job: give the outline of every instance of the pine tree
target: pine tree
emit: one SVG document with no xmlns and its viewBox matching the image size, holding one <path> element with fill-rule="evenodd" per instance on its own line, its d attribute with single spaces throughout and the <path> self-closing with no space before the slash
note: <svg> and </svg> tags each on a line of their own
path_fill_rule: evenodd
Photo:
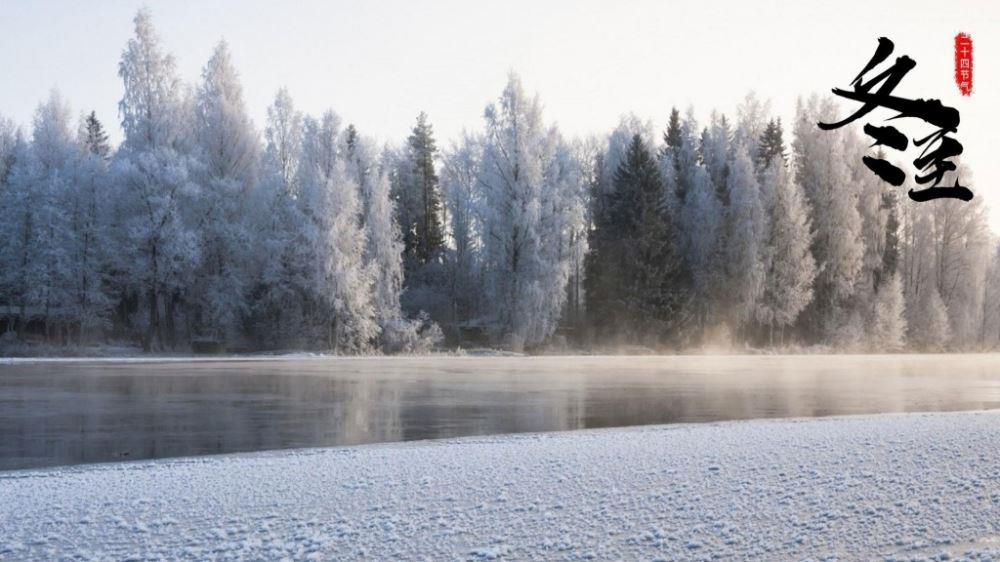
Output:
<svg viewBox="0 0 1000 562">
<path fill-rule="evenodd" d="M 612 187 L 602 195 L 602 211 L 594 217 L 595 224 L 591 236 L 591 251 L 596 254 L 588 260 L 588 276 L 594 276 L 589 285 L 588 307 L 592 307 L 591 321 L 603 336 L 652 343 L 662 343 L 677 303 L 674 279 L 680 262 L 663 209 L 663 188 L 657 164 L 641 136 L 636 133 L 615 172 Z"/>
<path fill-rule="evenodd" d="M 349 160 L 354 157 L 357 146 L 359 136 L 356 127 L 352 124 L 348 124 L 344 134 L 345 138 L 345 144 L 347 151 L 347 156 Z"/>
<path fill-rule="evenodd" d="M 421 112 L 408 140 L 409 156 L 412 173 L 413 189 L 417 195 L 417 206 L 406 214 L 408 218 L 406 231 L 412 230 L 413 235 L 407 238 L 407 254 L 414 257 L 418 264 L 425 264 L 434 259 L 442 250 L 444 238 L 441 217 L 442 203 L 434 161 L 436 149 L 432 128 L 425 113 Z"/>
<path fill-rule="evenodd" d="M 683 142 L 680 114 L 676 107 L 672 107 L 671 110 L 666 131 L 664 132 L 663 139 L 665 146 L 665 150 L 670 151 L 675 151 L 679 150 Z"/>
<path fill-rule="evenodd" d="M 108 136 L 101 123 L 96 117 L 96 112 L 92 111 L 86 118 L 84 126 L 83 144 L 87 151 L 96 156 L 106 161 L 110 159 L 111 148 L 108 142 Z"/>
<path fill-rule="evenodd" d="M 779 157 L 784 164 L 787 160 L 783 138 L 783 132 L 780 117 L 769 121 L 761 137 L 756 156 L 756 168 L 762 172 L 768 168 L 773 160 Z"/>
</svg>

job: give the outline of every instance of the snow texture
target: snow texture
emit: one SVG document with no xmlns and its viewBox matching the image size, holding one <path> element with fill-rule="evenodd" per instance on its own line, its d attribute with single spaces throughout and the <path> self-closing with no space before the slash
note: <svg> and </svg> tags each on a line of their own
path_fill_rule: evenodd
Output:
<svg viewBox="0 0 1000 562">
<path fill-rule="evenodd" d="M 1000 412 L 969 413 L 919 414 L 646 427 L 178 459 L 0 473 L 0 559 L 394 559 L 682 560 L 737 559 L 945 559 L 1000 560 Z"/>
</svg>

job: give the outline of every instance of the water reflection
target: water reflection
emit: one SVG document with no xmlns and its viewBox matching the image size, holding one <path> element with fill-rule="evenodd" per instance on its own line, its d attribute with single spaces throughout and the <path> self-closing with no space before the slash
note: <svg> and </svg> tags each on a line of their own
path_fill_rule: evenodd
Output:
<svg viewBox="0 0 1000 562">
<path fill-rule="evenodd" d="M 340 445 L 486 434 L 735 419 L 891 412 L 1000 408 L 1000 361 L 996 355 L 952 356 L 806 357 L 618 357 L 314 359 L 259 362 L 197 362 L 146 364 L 75 363 L 0 366 L 0 469 L 298 447 Z"/>
</svg>

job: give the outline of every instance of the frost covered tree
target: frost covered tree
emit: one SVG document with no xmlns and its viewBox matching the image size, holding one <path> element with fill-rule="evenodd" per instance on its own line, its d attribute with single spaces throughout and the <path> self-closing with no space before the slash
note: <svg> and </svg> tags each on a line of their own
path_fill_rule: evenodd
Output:
<svg viewBox="0 0 1000 562">
<path fill-rule="evenodd" d="M 759 99 L 755 92 L 751 91 L 747 93 L 737 108 L 737 116 L 736 129 L 734 133 L 734 142 L 743 145 L 755 166 L 755 169 L 760 169 L 759 167 L 762 162 L 757 158 L 760 153 L 760 144 L 766 138 L 764 134 L 770 122 L 769 116 L 770 112 L 770 102 Z M 775 139 L 769 139 L 772 143 Z"/>
<path fill-rule="evenodd" d="M 983 288 L 983 296 L 982 300 L 983 306 L 981 340 L 982 349 L 993 350 L 1000 347 L 1000 245 L 994 237 L 992 254 L 989 261 L 986 282 Z"/>
<path fill-rule="evenodd" d="M 377 175 L 372 182 L 369 201 L 364 219 L 364 225 L 367 244 L 366 256 L 373 279 L 373 289 L 372 294 L 375 317 L 381 329 L 382 346 L 393 351 L 406 347 L 405 334 L 405 325 L 400 307 L 400 298 L 403 282 L 403 253 L 404 247 L 399 227 L 395 220 L 395 208 L 390 196 L 389 176 L 383 172 Z"/>
<path fill-rule="evenodd" d="M 770 117 L 768 103 L 750 93 L 739 105 L 733 122 L 714 110 L 703 128 L 692 110 L 672 110 L 662 137 L 645 120 L 628 113 L 610 134 L 569 140 L 543 122 L 539 99 L 527 97 L 513 74 L 498 101 L 486 108 L 483 132 L 463 135 L 441 152 L 426 115 L 421 114 L 407 137 L 378 143 L 330 113 L 305 118 L 282 89 L 268 109 L 262 136 L 250 119 L 228 45 L 219 43 L 194 86 L 183 83 L 147 12 L 141 9 L 117 67 L 125 89 L 119 105 L 123 142 L 115 148 L 94 112 L 71 125 L 69 106 L 55 93 L 41 103 L 24 135 L 11 120 L 0 118 L 0 295 L 6 329 L 60 343 L 90 343 L 128 337 L 149 349 L 182 348 L 202 338 L 234 348 L 312 348 L 347 353 L 425 350 L 440 338 L 439 321 L 454 341 L 522 348 L 559 344 L 582 329 L 607 340 L 686 346 L 710 341 L 730 326 L 750 345 L 784 340 L 786 330 L 799 341 L 875 351 L 993 349 L 1000 345 L 1000 256 L 982 200 L 914 203 L 880 181 L 861 161 L 871 141 L 851 128 L 822 132 L 816 123 L 836 121 L 840 112 L 832 100 L 814 97 L 798 103 L 790 151 L 780 119 Z M 957 157 L 958 170 L 943 179 L 971 184 L 971 170 Z"/>
<path fill-rule="evenodd" d="M 713 112 L 705 141 L 702 145 L 702 151 L 705 167 L 716 190 L 718 198 L 724 208 L 729 205 L 729 197 L 726 188 L 732 152 L 732 132 L 726 116 Z"/>
<path fill-rule="evenodd" d="M 893 273 L 881 284 L 876 294 L 872 317 L 870 323 L 870 333 L 869 346 L 871 350 L 880 351 L 897 351 L 903 348 L 905 341 L 907 327 L 905 313 L 905 303 L 901 280 L 898 274 Z"/>
<path fill-rule="evenodd" d="M 816 338 L 830 338 L 849 321 L 846 313 L 862 270 L 864 254 L 861 217 L 856 204 L 857 194 L 849 163 L 855 157 L 848 149 L 849 138 L 846 130 L 822 131 L 815 124 L 819 122 L 836 122 L 837 109 L 830 99 L 821 100 L 814 96 L 804 103 L 800 101 L 797 110 L 793 147 L 796 181 L 801 185 L 812 213 L 813 242 L 812 253 L 819 269 L 814 285 L 814 300 L 804 313 L 805 330 Z"/>
<path fill-rule="evenodd" d="M 98 338 L 110 325 L 110 313 L 115 300 L 110 292 L 111 260 L 114 232 L 109 211 L 113 195 L 108 163 L 110 152 L 107 135 L 92 111 L 81 124 L 78 143 L 82 149 L 77 158 L 72 185 L 66 195 L 68 199 L 70 237 L 70 257 L 72 265 L 74 298 L 72 306 L 76 320 L 77 340 L 81 343 Z"/>
<path fill-rule="evenodd" d="M 698 166 L 692 173 L 693 180 L 681 211 L 681 219 L 684 231 L 684 264 L 690 277 L 690 300 L 696 326 L 702 333 L 718 321 L 719 309 L 724 297 L 725 283 L 725 225 L 726 210 L 719 198 L 708 169 Z"/>
<path fill-rule="evenodd" d="M 967 203 L 955 200 L 939 200 L 930 202 L 934 223 L 935 267 L 938 291 L 947 308 L 952 347 L 960 349 L 977 347 L 981 338 L 983 287 L 986 283 L 991 249 L 990 235 L 985 207 L 979 197 Z M 971 186 L 972 173 L 961 163 L 958 170 L 963 182 Z"/>
<path fill-rule="evenodd" d="M 753 320 L 764 286 L 763 244 L 764 240 L 765 214 L 759 186 L 746 145 L 738 144 L 727 183 L 730 200 L 725 219 L 727 236 L 726 252 L 728 309 L 733 329 L 746 328 Z"/>
<path fill-rule="evenodd" d="M 565 183 L 547 173 L 561 141 L 556 130 L 547 130 L 542 123 L 540 101 L 525 95 L 518 77 L 512 74 L 497 104 L 490 104 L 485 111 L 486 130 L 481 173 L 485 288 L 494 306 L 493 330 L 498 340 L 515 349 L 540 344 L 555 331 L 566 299 L 565 289 L 569 274 L 570 255 L 564 245 L 563 232 L 567 215 L 576 215 L 581 204 L 576 195 L 576 188 L 568 189 Z"/>
<path fill-rule="evenodd" d="M 122 147 L 130 153 L 176 146 L 182 131 L 183 119 L 180 115 L 183 92 L 173 56 L 163 51 L 160 38 L 153 26 L 150 12 L 142 8 L 133 19 L 135 36 L 129 40 L 120 60 L 118 72 L 124 83 L 124 95 L 119 104 L 122 128 L 125 135 Z"/>
<path fill-rule="evenodd" d="M 482 241 L 481 237 L 482 225 L 479 210 L 481 206 L 481 193 L 479 179 L 482 157 L 483 143 L 481 138 L 467 133 L 444 154 L 441 182 L 451 242 L 446 255 L 446 289 L 450 303 L 449 320 L 453 332 L 457 331 L 459 326 L 479 316 L 481 259 Z"/>
<path fill-rule="evenodd" d="M 372 272 L 364 260 L 366 237 L 361 223 L 362 209 L 358 184 L 348 171 L 349 163 L 338 154 L 340 119 L 331 111 L 327 111 L 320 122 L 310 117 L 304 120 L 302 150 L 298 170 L 298 199 L 307 230 L 304 242 L 311 243 L 315 253 L 314 268 L 310 286 L 315 302 L 308 313 L 327 348 L 342 352 L 363 352 L 370 349 L 379 333 L 372 293 Z"/>
<path fill-rule="evenodd" d="M 764 283 L 757 310 L 757 320 L 768 328 L 768 340 L 773 345 L 775 328 L 783 336 L 784 329 L 792 325 L 813 298 L 812 286 L 816 273 L 816 267 L 810 249 L 811 234 L 809 209 L 801 189 L 782 158 L 772 157 L 763 177 L 763 182 L 770 186 L 771 199 L 765 203 L 767 220 L 762 250 Z"/>
<path fill-rule="evenodd" d="M 220 341 L 230 341 L 240 336 L 244 319 L 248 312 L 246 293 L 249 289 L 250 239 L 249 210 L 251 191 L 255 186 L 259 152 L 257 133 L 247 113 L 241 86 L 226 43 L 220 42 L 202 72 L 202 80 L 197 89 L 195 131 L 200 166 L 198 176 L 202 187 L 197 205 L 200 216 L 196 219 L 200 260 L 196 269 L 189 299 L 194 309 L 194 325 L 200 336 L 207 336 Z"/>
<path fill-rule="evenodd" d="M 252 199 L 255 229 L 252 234 L 255 249 L 250 266 L 257 274 L 250 289 L 250 326 L 258 346 L 272 348 L 287 345 L 307 347 L 315 343 L 308 341 L 310 330 L 306 322 L 306 309 L 311 300 L 311 259 L 315 256 L 309 223 L 303 217 L 298 203 L 297 174 L 303 135 L 303 116 L 297 111 L 287 90 L 281 89 L 268 109 L 264 133 L 265 143 L 255 195 Z"/>
<path fill-rule="evenodd" d="M 909 340 L 916 349 L 924 351 L 939 351 L 945 349 L 951 339 L 951 330 L 948 319 L 948 310 L 936 286 L 931 286 L 924 289 L 911 303 L 913 311 L 910 315 L 911 321 L 907 322 L 908 328 Z"/>
<path fill-rule="evenodd" d="M 67 195 L 74 184 L 75 164 L 80 151 L 70 125 L 70 110 L 59 94 L 54 90 L 46 102 L 38 106 L 34 117 L 31 144 L 16 143 L 13 149 L 13 161 L 0 202 L 0 213 L 4 218 L 0 223 L 0 236 L 4 241 L 0 262 L 8 298 L 19 310 L 22 319 L 32 316 L 41 317 L 50 331 L 56 325 L 72 322 L 75 318 L 71 308 L 74 274 L 71 253 L 70 206 Z"/>
<path fill-rule="evenodd" d="M 267 108 L 267 126 L 265 130 L 266 144 L 266 156 L 280 183 L 280 191 L 291 194 L 292 190 L 292 182 L 296 173 L 302 140 L 302 114 L 295 109 L 293 100 L 287 90 L 283 88 L 278 91 L 273 104 Z"/>
<path fill-rule="evenodd" d="M 124 137 L 115 167 L 115 173 L 121 194 L 117 201 L 124 242 L 129 251 L 115 267 L 126 275 L 127 283 L 145 305 L 136 315 L 143 334 L 141 338 L 144 349 L 159 348 L 175 344 L 175 317 L 190 270 L 197 261 L 197 245 L 189 217 L 182 216 L 185 210 L 192 210 L 200 192 L 190 170 L 197 165 L 191 156 L 183 151 L 188 141 L 184 115 L 185 101 L 173 57 L 163 51 L 147 10 L 141 10 L 135 18 L 135 36 L 129 41 L 119 63 L 119 74 L 124 84 L 124 94 L 119 106 Z"/>
</svg>

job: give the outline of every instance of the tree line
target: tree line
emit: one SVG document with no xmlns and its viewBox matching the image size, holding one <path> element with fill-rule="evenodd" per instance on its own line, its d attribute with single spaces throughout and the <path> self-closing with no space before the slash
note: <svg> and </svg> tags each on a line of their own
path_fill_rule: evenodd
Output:
<svg viewBox="0 0 1000 562">
<path fill-rule="evenodd" d="M 528 95 L 513 73 L 498 99 L 485 108 L 482 128 L 439 148 L 428 116 L 420 113 L 406 142 L 381 146 L 330 110 L 317 117 L 301 113 L 286 90 L 277 92 L 261 133 L 250 119 L 228 45 L 220 42 L 195 85 L 182 82 L 146 11 L 140 11 L 118 66 L 125 91 L 118 108 L 124 140 L 115 148 L 94 112 L 74 124 L 69 107 L 56 91 L 38 107 L 29 134 L 0 117 L 0 329 L 4 343 L 38 338 L 54 343 L 134 342 L 151 351 L 206 345 L 233 350 L 316 349 L 342 353 L 419 352 L 441 345 L 489 345 L 519 350 L 561 345 L 597 348 L 626 344 L 676 350 L 719 343 L 765 347 L 820 345 L 867 351 L 993 349 L 1000 341 L 1000 255 L 981 200 L 913 203 L 862 165 L 868 142 L 849 128 L 821 132 L 815 123 L 836 120 L 838 109 L 831 99 L 800 99 L 790 131 L 751 93 L 732 119 L 714 111 L 706 125 L 674 108 L 662 136 L 647 122 L 628 114 L 610 134 L 570 140 L 544 121 L 539 98 Z M 968 183 L 972 172 L 960 164 L 957 173 Z"/>
</svg>

